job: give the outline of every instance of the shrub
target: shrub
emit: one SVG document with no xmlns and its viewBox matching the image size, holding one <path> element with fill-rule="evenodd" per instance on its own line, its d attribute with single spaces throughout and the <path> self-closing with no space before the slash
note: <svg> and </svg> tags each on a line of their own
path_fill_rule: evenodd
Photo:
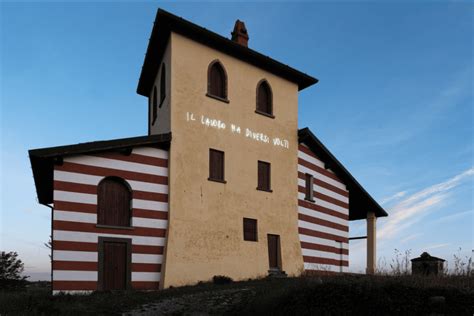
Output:
<svg viewBox="0 0 474 316">
<path fill-rule="evenodd" d="M 20 276 L 24 270 L 24 265 L 20 259 L 18 258 L 18 254 L 15 252 L 8 252 L 2 251 L 0 254 L 0 288 L 24 288 L 28 282 L 26 280 L 28 276 Z"/>
<path fill-rule="evenodd" d="M 217 275 L 218 276 L 213 276 L 213 283 L 216 284 L 228 284 L 233 282 L 232 278 L 231 278 L 227 276 Z"/>
</svg>

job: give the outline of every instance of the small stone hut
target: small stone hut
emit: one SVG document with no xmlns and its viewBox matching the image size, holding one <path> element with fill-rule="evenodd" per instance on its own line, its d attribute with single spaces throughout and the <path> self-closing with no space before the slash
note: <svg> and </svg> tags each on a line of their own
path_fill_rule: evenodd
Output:
<svg viewBox="0 0 474 316">
<path fill-rule="evenodd" d="M 437 275 L 442 274 L 445 260 L 440 258 L 435 257 L 426 252 L 423 252 L 420 257 L 411 259 L 412 265 L 412 275 Z"/>
</svg>

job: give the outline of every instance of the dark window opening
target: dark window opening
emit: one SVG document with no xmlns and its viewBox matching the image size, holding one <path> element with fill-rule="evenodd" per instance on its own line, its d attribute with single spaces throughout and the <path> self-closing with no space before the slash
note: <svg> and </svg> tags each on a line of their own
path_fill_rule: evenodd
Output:
<svg viewBox="0 0 474 316">
<path fill-rule="evenodd" d="M 244 218 L 243 221 L 243 226 L 244 240 L 249 241 L 258 241 L 257 226 L 257 221 L 256 219 Z"/>
<path fill-rule="evenodd" d="M 258 184 L 257 189 L 260 190 L 271 192 L 271 167 L 270 163 L 261 161 L 258 161 Z"/>
<path fill-rule="evenodd" d="M 223 101 L 228 102 L 227 97 L 227 77 L 225 71 L 223 67 L 219 61 L 215 61 L 210 64 L 208 72 L 208 88 L 207 95 L 218 99 Z"/>
<path fill-rule="evenodd" d="M 221 182 L 225 182 L 224 177 L 224 152 L 217 150 L 213 149 L 209 149 L 209 180 Z"/>
<path fill-rule="evenodd" d="M 313 180 L 313 176 L 309 174 L 305 174 L 305 198 L 306 200 L 314 202 L 314 198 L 313 185 L 314 181 Z"/>
<path fill-rule="evenodd" d="M 263 80 L 258 84 L 257 89 L 257 99 L 256 112 L 267 116 L 274 117 L 273 115 L 272 92 L 270 86 L 266 80 Z"/>
<path fill-rule="evenodd" d="M 131 209 L 131 200 L 132 196 L 130 188 L 123 179 L 116 177 L 107 177 L 100 182 L 98 186 L 97 207 L 97 224 L 101 225 L 114 226 L 130 227 Z"/>
<path fill-rule="evenodd" d="M 157 99 L 157 91 L 156 86 L 154 86 L 153 93 L 153 111 L 152 109 L 153 116 L 152 120 L 152 124 L 153 126 L 157 118 L 157 112 L 158 108 Z"/>
<path fill-rule="evenodd" d="M 164 62 L 162 65 L 160 83 L 160 103 L 159 107 L 161 108 L 164 100 L 165 100 L 166 96 L 166 70 Z"/>
</svg>

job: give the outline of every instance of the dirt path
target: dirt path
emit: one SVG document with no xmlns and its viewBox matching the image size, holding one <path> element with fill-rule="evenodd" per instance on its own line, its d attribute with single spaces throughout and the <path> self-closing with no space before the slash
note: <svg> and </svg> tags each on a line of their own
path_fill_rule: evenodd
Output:
<svg viewBox="0 0 474 316">
<path fill-rule="evenodd" d="M 223 314 L 229 312 L 234 308 L 250 297 L 255 295 L 255 290 L 250 288 L 238 288 L 234 289 L 210 290 L 197 293 L 187 294 L 177 297 L 164 298 L 156 302 L 144 305 L 139 308 L 122 314 L 124 316 L 140 316 L 163 315 L 208 315 Z"/>
</svg>

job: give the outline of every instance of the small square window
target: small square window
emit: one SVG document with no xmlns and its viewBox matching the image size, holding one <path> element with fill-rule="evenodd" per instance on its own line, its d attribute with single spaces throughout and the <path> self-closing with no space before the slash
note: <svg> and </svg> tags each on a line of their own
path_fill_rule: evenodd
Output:
<svg viewBox="0 0 474 316">
<path fill-rule="evenodd" d="M 244 218 L 243 220 L 243 224 L 244 240 L 249 241 L 256 241 L 258 240 L 257 231 L 257 221 L 256 219 Z"/>
<path fill-rule="evenodd" d="M 314 202 L 314 195 L 313 186 L 314 180 L 312 175 L 310 174 L 305 174 L 305 199 L 309 201 Z"/>
</svg>

